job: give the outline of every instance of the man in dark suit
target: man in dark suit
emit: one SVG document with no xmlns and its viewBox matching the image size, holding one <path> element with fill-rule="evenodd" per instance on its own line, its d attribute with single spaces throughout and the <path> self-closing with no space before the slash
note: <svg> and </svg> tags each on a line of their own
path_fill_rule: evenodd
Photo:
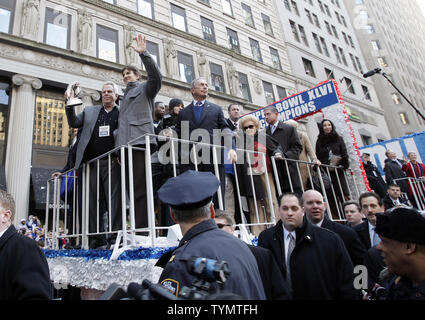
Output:
<svg viewBox="0 0 425 320">
<path fill-rule="evenodd" d="M 399 179 L 406 178 L 406 175 L 402 168 L 405 161 L 401 159 L 398 159 L 396 153 L 389 148 L 385 153 L 387 157 L 384 168 L 385 176 L 386 181 L 387 185 L 396 184 L 400 185 L 401 191 L 407 194 L 409 193 L 408 183 L 406 179 L 402 180 L 396 180 Z"/>
<path fill-rule="evenodd" d="M 25 300 L 32 299 L 36 300 L 47 299 L 52 299 L 52 288 L 50 279 L 49 268 L 46 258 L 35 241 L 17 232 L 16 228 L 12 224 L 15 214 L 15 203 L 13 197 L 3 190 L 0 190 L 0 292 L 0 300 Z"/>
<path fill-rule="evenodd" d="M 308 190 L 303 193 L 302 199 L 307 219 L 313 224 L 319 227 L 325 228 L 334 232 L 340 236 L 346 247 L 354 266 L 362 264 L 366 250 L 363 244 L 354 230 L 346 226 L 330 220 L 329 218 L 325 216 L 326 205 L 323 199 L 322 194 L 315 190 Z"/>
<path fill-rule="evenodd" d="M 176 131 L 180 139 L 207 143 L 210 144 L 222 144 L 222 139 L 224 136 L 224 143 L 225 147 L 228 151 L 228 159 L 233 163 L 237 158 L 236 153 L 232 148 L 232 133 L 226 121 L 221 107 L 207 100 L 208 92 L 208 84 L 206 80 L 202 78 L 198 78 L 193 81 L 191 87 L 191 91 L 193 98 L 193 102 L 180 111 L 178 117 L 178 122 L 176 126 Z M 215 174 L 215 170 L 213 162 L 213 150 L 208 147 L 202 147 L 201 163 L 198 164 L 198 171 L 209 171 Z M 180 152 L 181 162 L 181 173 L 195 168 L 194 164 L 190 162 L 190 152 L 192 145 L 182 143 Z M 218 153 L 217 160 L 221 160 L 218 172 L 220 179 L 220 184 L 222 199 L 224 205 L 225 191 L 225 180 L 222 148 L 215 148 Z M 219 207 L 219 202 L 217 192 L 213 200 L 215 209 Z M 196 129 L 196 133 L 192 134 Z"/>
<path fill-rule="evenodd" d="M 383 202 L 385 210 L 392 208 L 399 205 L 405 205 L 410 206 L 410 201 L 401 196 L 401 189 L 399 185 L 395 184 L 391 184 L 390 183 L 387 189 L 387 193 L 383 199 Z"/>
<path fill-rule="evenodd" d="M 228 107 L 228 112 L 229 118 L 226 119 L 227 122 L 229 127 L 232 131 L 239 130 L 238 123 L 241 116 L 241 106 L 238 104 L 230 104 Z"/>
<path fill-rule="evenodd" d="M 377 245 L 380 241 L 379 237 L 375 231 L 376 221 L 376 213 L 385 211 L 382 201 L 379 195 L 373 192 L 366 192 L 361 194 L 359 198 L 359 202 L 361 209 L 366 218 L 368 220 L 356 226 L 354 229 L 358 234 L 361 240 L 367 249 Z"/>
<path fill-rule="evenodd" d="M 295 128 L 286 124 L 279 120 L 279 114 L 276 108 L 272 106 L 273 107 L 268 107 L 264 110 L 264 114 L 267 124 L 266 133 L 279 141 L 283 152 L 283 157 L 289 159 L 298 160 L 302 149 L 302 145 L 297 132 Z M 289 192 L 294 192 L 301 196 L 302 191 L 301 186 L 301 182 L 295 161 L 276 161 L 276 163 L 279 175 L 280 185 L 282 193 Z M 285 162 L 287 163 L 288 169 L 287 168 Z M 290 175 L 291 180 L 288 179 Z"/>
<path fill-rule="evenodd" d="M 386 186 L 385 182 L 382 178 L 381 174 L 376 165 L 373 164 L 370 160 L 370 154 L 368 153 L 363 153 L 361 156 L 363 164 L 371 189 L 372 189 L 378 194 L 382 197 L 384 197 L 386 192 Z"/>
<path fill-rule="evenodd" d="M 256 259 L 267 300 L 287 300 L 291 299 L 290 289 L 288 284 L 283 277 L 275 260 L 270 250 L 262 247 L 247 244 Z M 235 229 L 235 221 L 231 216 L 223 211 L 215 210 L 215 215 L 214 219 L 218 227 L 229 234 L 234 235 Z"/>
<path fill-rule="evenodd" d="M 291 285 L 293 300 L 330 300 L 359 299 L 361 295 L 354 289 L 354 282 L 353 265 L 343 241 L 337 234 L 324 228 L 318 228 L 312 225 L 304 216 L 305 212 L 299 197 L 293 193 L 283 194 L 279 197 L 279 209 L 280 219 L 274 227 L 265 230 L 259 235 L 258 245 L 270 250 L 275 258 L 282 273 Z"/>
<path fill-rule="evenodd" d="M 70 105 L 69 103 L 73 97 L 73 91 L 69 92 L 68 103 L 66 107 L 66 113 L 69 125 L 82 131 L 77 147 L 74 167 L 77 171 L 83 163 L 88 162 L 114 149 L 114 132 L 117 128 L 118 124 L 119 109 L 115 102 L 118 97 L 118 87 L 112 82 L 106 82 L 102 88 L 102 105 L 90 106 L 85 107 L 83 111 L 77 115 L 75 111 L 75 105 Z M 108 157 L 103 157 L 96 161 L 91 163 L 84 168 L 83 175 L 90 179 L 89 190 L 89 198 L 85 201 L 89 201 L 89 222 L 89 233 L 96 233 L 104 231 L 104 224 L 103 219 L 105 212 L 110 210 L 111 218 L 112 230 L 120 230 L 122 225 L 121 212 L 120 167 L 116 158 L 111 156 L 110 166 L 109 170 L 109 164 Z M 93 249 L 105 247 L 107 244 L 105 235 L 91 235 L 90 240 L 89 247 Z M 109 186 L 109 177 L 111 180 L 111 204 L 108 200 Z M 97 205 L 97 197 L 99 191 L 99 208 Z M 97 173 L 99 170 L 99 185 L 97 182 Z"/>
</svg>

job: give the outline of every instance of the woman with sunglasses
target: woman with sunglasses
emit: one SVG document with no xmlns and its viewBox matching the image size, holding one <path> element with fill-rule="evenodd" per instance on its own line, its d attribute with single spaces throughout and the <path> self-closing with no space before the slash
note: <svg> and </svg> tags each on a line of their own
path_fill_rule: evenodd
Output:
<svg viewBox="0 0 425 320">
<path fill-rule="evenodd" d="M 250 223 L 263 223 L 271 221 L 271 214 L 269 200 L 267 192 L 266 175 L 267 173 L 271 192 L 276 222 L 279 218 L 278 207 L 270 160 L 270 156 L 274 156 L 279 159 L 283 159 L 281 147 L 277 140 L 269 135 L 264 131 L 259 132 L 260 127 L 260 123 L 258 119 L 251 115 L 246 115 L 240 119 L 239 126 L 243 131 L 236 137 L 240 141 L 236 144 L 240 148 L 243 140 L 243 148 L 255 152 L 245 152 L 244 163 L 238 166 L 238 177 L 241 196 L 246 196 L 249 204 L 250 218 Z M 251 232 L 257 236 L 265 229 L 265 225 L 255 225 L 251 227 Z M 266 164 L 264 164 L 263 153 L 266 153 Z M 254 201 L 253 186 L 255 191 L 256 203 Z M 258 220 L 257 217 L 256 205 L 258 212 Z"/>
</svg>

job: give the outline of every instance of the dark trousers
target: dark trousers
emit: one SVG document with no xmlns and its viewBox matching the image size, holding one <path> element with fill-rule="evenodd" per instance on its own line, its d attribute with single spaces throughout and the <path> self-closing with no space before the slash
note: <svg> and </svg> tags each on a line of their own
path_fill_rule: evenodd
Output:
<svg viewBox="0 0 425 320">
<path fill-rule="evenodd" d="M 302 195 L 301 182 L 295 162 L 287 161 L 288 168 L 283 160 L 276 161 L 276 165 L 279 177 L 280 186 L 282 193 L 293 192 L 301 196 Z M 276 180 L 275 182 L 276 190 L 277 186 Z M 292 192 L 291 189 L 291 182 L 292 184 Z M 290 177 L 291 181 L 288 181 Z M 276 193 L 277 194 L 277 189 Z"/>
<path fill-rule="evenodd" d="M 173 169 L 171 164 L 164 165 L 159 163 L 152 163 L 152 172 L 153 184 L 154 198 L 157 215 L 157 219 L 160 226 L 170 226 L 175 224 L 171 218 L 170 213 L 170 209 L 169 205 L 162 203 L 159 199 L 157 195 L 158 191 L 161 187 L 168 179 L 173 177 Z M 176 168 L 176 172 L 178 176 L 178 168 Z"/>
<path fill-rule="evenodd" d="M 96 233 L 98 227 L 100 232 L 105 232 L 105 222 L 104 217 L 106 212 L 109 212 L 109 176 L 111 180 L 111 215 L 112 231 L 116 231 L 122 229 L 121 197 L 121 187 L 120 166 L 117 161 L 117 160 L 111 157 L 111 161 L 110 172 L 108 168 L 108 159 L 103 159 L 99 160 L 99 167 L 96 161 L 90 164 L 89 202 L 89 233 Z M 98 236 L 93 238 L 104 240 L 105 236 Z M 99 181 L 97 181 L 97 171 L 99 171 Z"/>
<path fill-rule="evenodd" d="M 134 202 L 135 224 L 135 228 L 144 228 L 148 227 L 147 196 L 146 179 L 145 156 L 145 150 L 137 150 L 133 149 L 132 151 L 133 167 L 133 178 Z M 129 174 L 128 149 L 126 149 L 126 188 L 128 195 L 130 191 L 129 186 Z M 135 146 L 139 148 L 144 148 L 144 146 Z"/>
</svg>

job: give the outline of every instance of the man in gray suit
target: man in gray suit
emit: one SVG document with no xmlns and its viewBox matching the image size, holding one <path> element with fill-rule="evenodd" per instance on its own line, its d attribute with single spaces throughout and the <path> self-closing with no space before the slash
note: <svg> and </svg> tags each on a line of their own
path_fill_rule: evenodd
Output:
<svg viewBox="0 0 425 320">
<path fill-rule="evenodd" d="M 85 107 L 83 111 L 77 115 L 74 109 L 76 105 L 69 105 L 69 101 L 73 98 L 73 92 L 71 89 L 66 108 L 67 119 L 70 127 L 77 128 L 82 130 L 76 153 L 75 169 L 79 168 L 81 164 L 96 158 L 114 149 L 114 132 L 117 128 L 118 124 L 119 109 L 115 102 L 118 97 L 118 87 L 112 82 L 106 82 L 102 88 L 102 105 L 90 106 Z M 109 170 L 108 157 L 102 157 L 99 161 L 95 161 L 85 168 L 90 170 L 89 175 L 89 196 L 87 200 L 89 201 L 89 233 L 96 233 L 104 231 L 104 215 L 106 211 L 110 211 L 111 215 L 112 230 L 120 230 L 122 225 L 121 212 L 120 168 L 116 157 L 111 157 L 110 172 Z M 102 248 L 106 246 L 106 241 L 105 236 L 101 235 L 90 236 L 89 248 Z M 107 200 L 109 193 L 109 176 L 111 179 L 111 203 Z M 99 169 L 99 184 L 97 180 L 97 172 Z M 99 193 L 99 208 L 96 200 Z"/>
<path fill-rule="evenodd" d="M 131 46 L 140 56 L 147 73 L 147 81 L 143 82 L 140 81 L 140 74 L 137 68 L 133 66 L 127 66 L 122 70 L 123 80 L 127 86 L 125 90 L 123 98 L 120 104 L 120 110 L 119 123 L 115 145 L 116 147 L 129 144 L 143 148 L 145 147 L 145 134 L 155 134 L 154 129 L 152 115 L 154 100 L 161 87 L 162 77 L 160 70 L 152 57 L 146 49 L 146 38 L 139 34 L 136 38 L 136 44 Z M 133 174 L 134 194 L 135 224 L 136 228 L 143 228 L 148 226 L 146 189 L 145 156 L 144 151 L 133 150 Z M 151 137 L 151 151 L 153 151 L 157 140 Z M 128 169 L 128 153 L 126 153 L 126 172 Z M 128 174 L 126 174 L 126 182 L 128 185 Z"/>
</svg>

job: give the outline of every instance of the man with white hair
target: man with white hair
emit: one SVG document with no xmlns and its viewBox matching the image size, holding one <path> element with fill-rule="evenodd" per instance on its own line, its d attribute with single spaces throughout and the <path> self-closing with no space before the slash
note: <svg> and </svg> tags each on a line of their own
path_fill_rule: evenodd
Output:
<svg viewBox="0 0 425 320">
<path fill-rule="evenodd" d="M 115 102 L 118 98 L 118 87 L 112 82 L 106 82 L 102 87 L 101 97 L 102 101 L 102 105 L 89 106 L 85 107 L 83 111 L 77 115 L 75 111 L 75 105 L 69 105 L 69 101 L 73 98 L 74 94 L 72 90 L 65 95 L 69 99 L 66 110 L 69 126 L 73 128 L 78 128 L 82 131 L 76 152 L 75 169 L 77 170 L 83 162 L 87 162 L 100 156 L 114 149 L 115 145 L 114 132 L 118 127 L 119 108 Z M 103 215 L 108 210 L 109 206 L 107 198 L 109 194 L 109 176 L 111 179 L 111 207 L 112 230 L 117 230 L 121 229 L 121 215 L 120 168 L 116 157 L 111 157 L 110 170 L 109 170 L 108 157 L 103 157 L 99 161 L 97 166 L 97 161 L 93 162 L 89 165 L 90 172 L 89 201 L 89 233 L 95 233 L 104 231 Z M 103 247 L 107 245 L 105 237 L 99 235 L 97 236 L 91 236 L 89 246 L 93 249 Z M 97 197 L 99 191 L 99 210 L 97 207 Z M 99 186 L 97 182 L 97 173 L 99 170 Z M 97 227 L 97 220 L 99 224 Z"/>
<path fill-rule="evenodd" d="M 403 193 L 408 193 L 409 191 L 407 183 L 407 180 L 397 180 L 402 178 L 406 178 L 406 174 L 403 172 L 402 168 L 405 163 L 405 161 L 401 159 L 398 159 L 396 154 L 392 149 L 387 149 L 385 153 L 386 157 L 384 169 L 386 182 L 388 186 L 394 183 L 399 185 Z"/>
<path fill-rule="evenodd" d="M 12 224 L 15 214 L 15 202 L 12 196 L 0 188 L 0 291 L 0 300 L 5 300 L 52 299 L 52 289 L 50 279 L 49 269 L 46 258 L 37 245 L 35 241 L 17 232 L 16 228 Z"/>
</svg>

